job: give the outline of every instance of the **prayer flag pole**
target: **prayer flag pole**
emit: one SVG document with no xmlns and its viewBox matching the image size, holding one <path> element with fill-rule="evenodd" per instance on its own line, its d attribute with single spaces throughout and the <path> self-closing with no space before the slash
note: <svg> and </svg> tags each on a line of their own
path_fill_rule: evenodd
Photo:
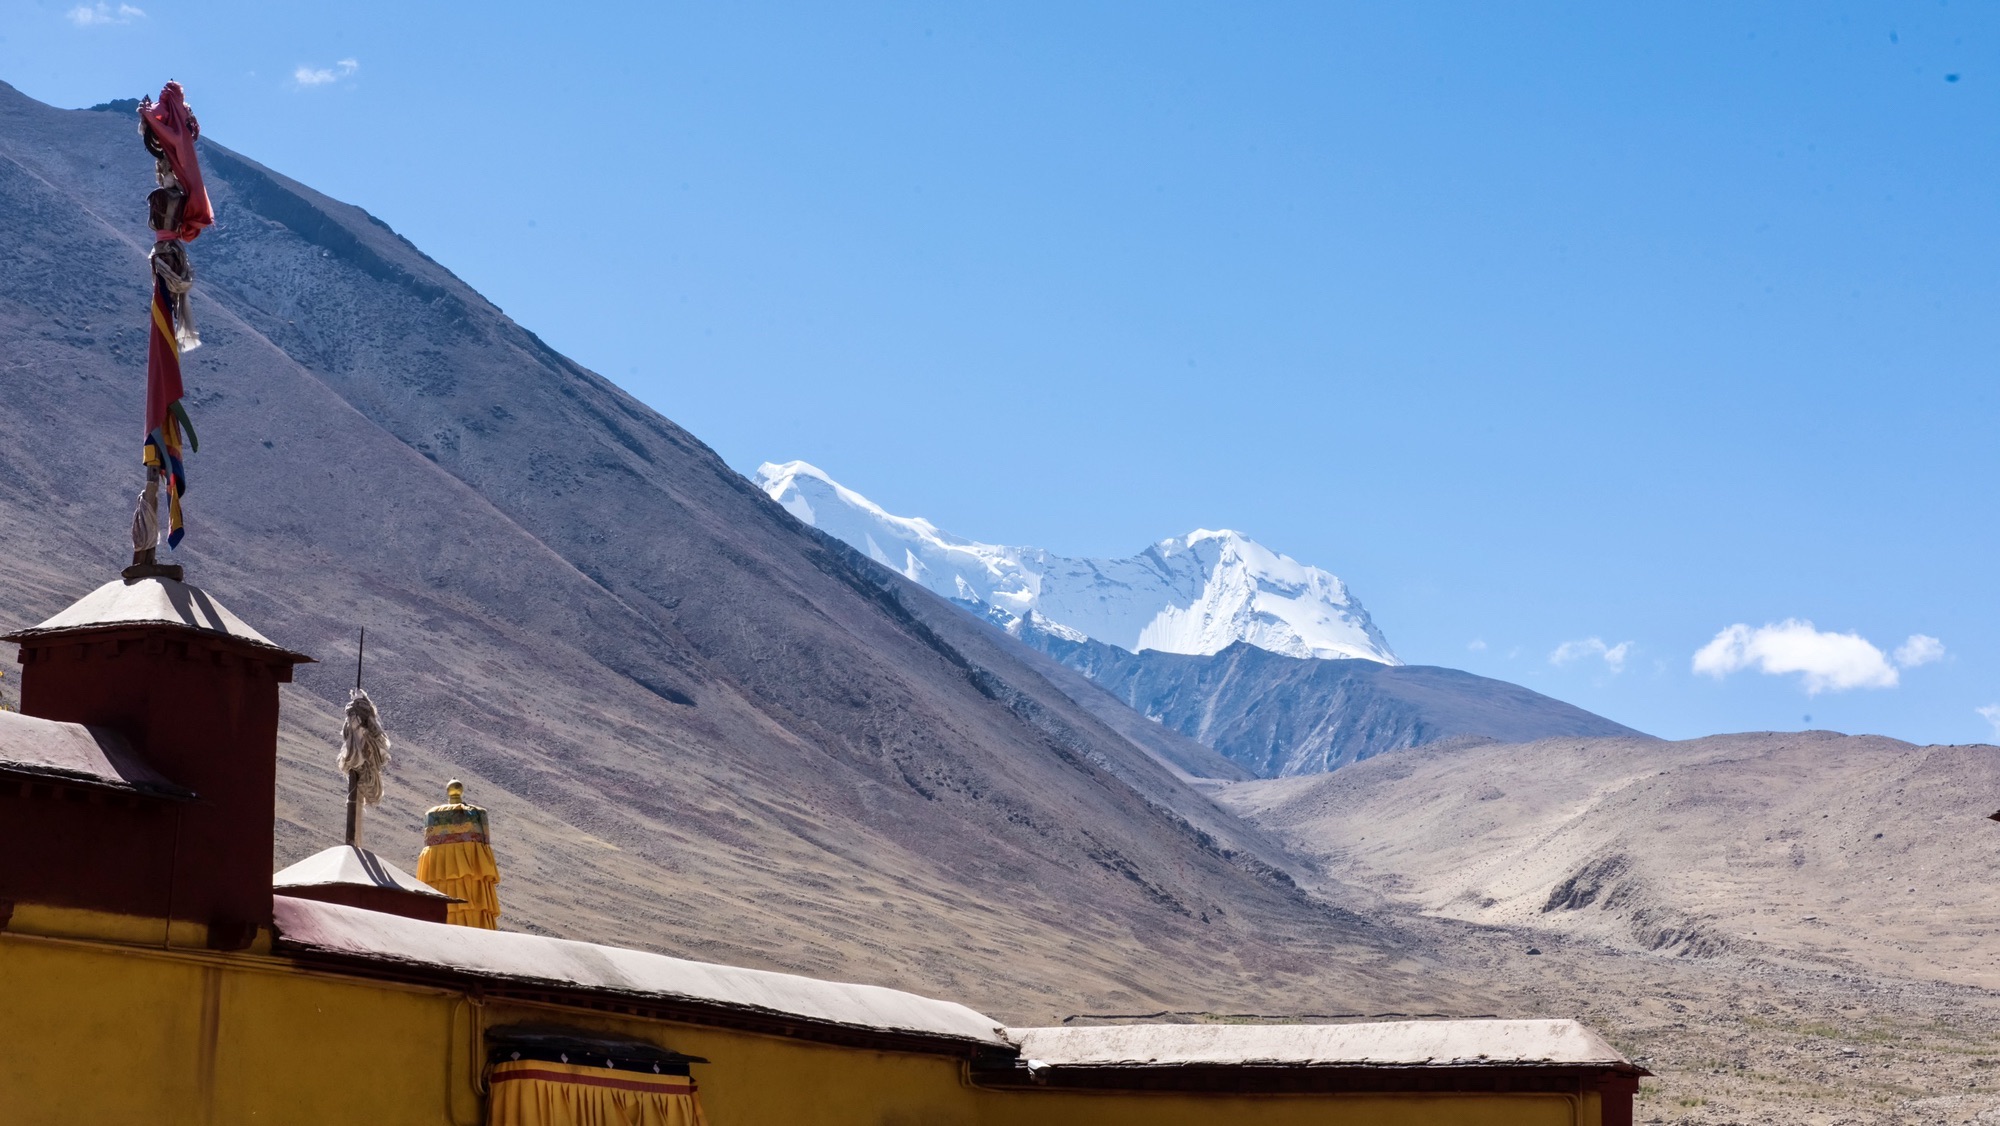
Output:
<svg viewBox="0 0 2000 1126">
<path fill-rule="evenodd" d="M 184 247 L 215 219 L 201 176 L 195 144 L 201 130 L 177 82 L 167 82 L 157 102 L 144 98 L 138 108 L 140 135 L 155 159 L 156 189 L 148 195 L 149 222 L 155 237 L 149 256 L 153 284 L 148 355 L 146 409 L 142 457 L 147 479 L 132 520 L 133 562 L 122 574 L 128 584 L 147 577 L 183 578 L 181 566 L 158 563 L 156 555 L 160 534 L 158 506 L 162 482 L 166 485 L 169 548 L 176 548 L 185 534 L 181 501 L 188 485 L 182 453 L 184 435 L 189 452 L 198 451 L 198 439 L 182 402 L 181 355 L 200 346 L 188 302 L 194 276 Z"/>
</svg>

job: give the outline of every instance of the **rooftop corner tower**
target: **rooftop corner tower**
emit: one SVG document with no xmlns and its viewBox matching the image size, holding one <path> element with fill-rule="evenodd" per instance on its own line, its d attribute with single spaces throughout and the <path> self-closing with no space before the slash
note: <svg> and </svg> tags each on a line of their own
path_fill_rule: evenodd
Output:
<svg viewBox="0 0 2000 1126">
<path fill-rule="evenodd" d="M 93 800 L 27 801 L 32 816 L 0 829 L 0 846 L 25 847 L 48 860 L 37 880 L 60 890 L 71 907 L 199 924 L 212 947 L 242 947 L 271 922 L 278 689 L 308 657 L 271 643 L 198 588 L 163 576 L 109 582 L 42 624 L 4 637 L 20 645 L 20 711 L 25 716 L 85 728 L 119 774 L 138 783 L 129 816 Z M 172 795 L 173 816 L 151 816 L 151 830 L 136 827 L 147 820 L 146 795 Z M 35 898 L 35 889 L 0 889 L 0 898 Z M 19 841 L 32 822 L 36 840 Z"/>
</svg>

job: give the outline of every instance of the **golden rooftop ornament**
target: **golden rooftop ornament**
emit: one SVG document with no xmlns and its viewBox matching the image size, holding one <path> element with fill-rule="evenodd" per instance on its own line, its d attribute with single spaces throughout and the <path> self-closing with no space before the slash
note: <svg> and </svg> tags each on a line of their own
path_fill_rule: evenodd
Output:
<svg viewBox="0 0 2000 1126">
<path fill-rule="evenodd" d="M 417 861 L 417 877 L 434 888 L 463 902 L 449 905 L 447 919 L 448 923 L 496 930 L 500 911 L 497 893 L 499 873 L 490 842 L 487 810 L 463 801 L 463 784 L 454 778 L 447 785 L 447 803 L 428 809 L 425 818 L 425 846 Z"/>
</svg>

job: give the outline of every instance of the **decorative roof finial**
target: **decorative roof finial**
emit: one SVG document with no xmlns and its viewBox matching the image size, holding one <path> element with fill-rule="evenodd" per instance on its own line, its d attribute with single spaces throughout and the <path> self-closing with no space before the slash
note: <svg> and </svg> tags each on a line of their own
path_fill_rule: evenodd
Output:
<svg viewBox="0 0 2000 1126">
<path fill-rule="evenodd" d="M 448 923 L 496 930 L 500 911 L 497 888 L 500 876 L 490 841 L 486 809 L 463 802 L 463 783 L 454 778 L 446 784 L 447 803 L 427 810 L 425 821 L 425 846 L 417 860 L 417 878 L 458 901 L 448 906 Z"/>
</svg>

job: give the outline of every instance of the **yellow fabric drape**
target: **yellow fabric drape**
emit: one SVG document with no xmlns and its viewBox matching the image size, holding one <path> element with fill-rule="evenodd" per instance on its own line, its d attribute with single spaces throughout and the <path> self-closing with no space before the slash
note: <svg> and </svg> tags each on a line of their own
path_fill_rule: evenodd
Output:
<svg viewBox="0 0 2000 1126">
<path fill-rule="evenodd" d="M 448 905 L 447 921 L 452 924 L 496 929 L 500 911 L 497 890 L 499 871 L 491 846 L 483 841 L 462 841 L 425 846 L 418 857 L 416 874 L 419 879 L 443 893 L 465 901 Z"/>
<path fill-rule="evenodd" d="M 490 1074 L 489 1126 L 706 1126 L 692 1078 L 531 1060 L 496 1063 Z"/>
</svg>

